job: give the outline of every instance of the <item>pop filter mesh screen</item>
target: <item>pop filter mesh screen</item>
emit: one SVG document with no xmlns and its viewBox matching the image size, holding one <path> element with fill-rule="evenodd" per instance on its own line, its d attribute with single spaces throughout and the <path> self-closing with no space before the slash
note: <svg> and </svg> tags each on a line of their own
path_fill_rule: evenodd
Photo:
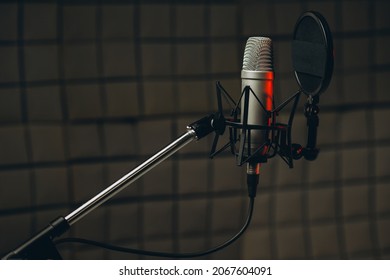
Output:
<svg viewBox="0 0 390 280">
<path fill-rule="evenodd" d="M 323 80 L 326 74 L 327 50 L 322 31 L 314 18 L 305 15 L 301 20 L 296 28 L 294 39 L 292 45 L 292 55 L 293 67 L 295 71 L 301 87 L 307 93 L 317 93 L 320 89 Z"/>
</svg>

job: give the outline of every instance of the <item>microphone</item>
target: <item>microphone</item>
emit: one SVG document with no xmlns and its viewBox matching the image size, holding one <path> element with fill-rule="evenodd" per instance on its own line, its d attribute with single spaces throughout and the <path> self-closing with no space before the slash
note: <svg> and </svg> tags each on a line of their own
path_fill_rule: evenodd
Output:
<svg viewBox="0 0 390 280">
<path fill-rule="evenodd" d="M 242 92 L 247 91 L 246 97 L 244 99 L 244 108 L 241 112 L 241 120 L 243 124 L 243 128 L 241 140 L 241 151 L 244 157 L 248 158 L 247 165 L 247 179 L 248 187 L 254 188 L 254 192 L 256 191 L 261 163 L 266 162 L 269 149 L 270 138 L 271 112 L 273 108 L 273 82 L 274 78 L 272 40 L 266 37 L 250 37 L 246 43 L 241 74 L 242 82 Z M 250 125 L 261 126 L 263 129 L 251 129 Z M 249 128 L 246 131 L 245 127 Z"/>
</svg>

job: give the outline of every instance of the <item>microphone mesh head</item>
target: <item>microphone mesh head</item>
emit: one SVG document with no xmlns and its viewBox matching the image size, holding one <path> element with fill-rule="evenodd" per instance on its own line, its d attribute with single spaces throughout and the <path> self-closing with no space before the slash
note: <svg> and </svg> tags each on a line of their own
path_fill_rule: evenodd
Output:
<svg viewBox="0 0 390 280">
<path fill-rule="evenodd" d="M 272 41 L 270 38 L 264 37 L 250 37 L 247 41 L 244 54 L 243 62 L 243 66 L 242 70 L 253 71 L 273 71 L 273 60 Z"/>
</svg>

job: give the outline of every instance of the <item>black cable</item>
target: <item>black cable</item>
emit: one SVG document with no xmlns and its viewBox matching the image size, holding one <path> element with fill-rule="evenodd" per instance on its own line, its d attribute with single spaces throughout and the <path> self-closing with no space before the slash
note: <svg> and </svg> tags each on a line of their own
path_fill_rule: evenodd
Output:
<svg viewBox="0 0 390 280">
<path fill-rule="evenodd" d="M 170 258 L 193 258 L 202 256 L 216 252 L 230 245 L 240 237 L 245 231 L 248 227 L 251 221 L 254 207 L 254 197 L 250 197 L 249 207 L 248 212 L 247 218 L 244 224 L 238 233 L 230 239 L 218 246 L 208 250 L 199 252 L 187 253 L 175 253 L 163 252 L 151 251 L 129 248 L 108 244 L 102 242 L 96 241 L 80 238 L 65 238 L 54 241 L 54 245 L 59 245 L 65 243 L 80 243 L 103 248 L 109 250 L 117 251 L 126 253 L 151 256 Z"/>
</svg>

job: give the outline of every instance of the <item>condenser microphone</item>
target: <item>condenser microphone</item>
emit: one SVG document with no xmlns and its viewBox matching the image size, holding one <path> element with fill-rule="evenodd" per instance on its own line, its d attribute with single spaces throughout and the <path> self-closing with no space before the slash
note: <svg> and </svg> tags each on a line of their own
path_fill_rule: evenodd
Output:
<svg viewBox="0 0 390 280">
<path fill-rule="evenodd" d="M 270 130 L 266 128 L 271 125 L 271 117 L 269 113 L 273 108 L 273 82 L 274 78 L 272 40 L 266 37 L 250 37 L 247 41 L 244 53 L 243 61 L 243 65 L 241 73 L 242 83 L 242 91 L 250 88 L 250 93 L 247 99 L 247 104 L 241 112 L 241 121 L 247 120 L 247 126 L 250 127 L 251 125 L 262 126 L 263 129 L 250 129 L 245 140 L 243 152 L 245 157 L 248 158 L 247 165 L 248 184 L 257 184 L 260 170 L 260 164 L 266 161 L 269 147 Z"/>
</svg>

